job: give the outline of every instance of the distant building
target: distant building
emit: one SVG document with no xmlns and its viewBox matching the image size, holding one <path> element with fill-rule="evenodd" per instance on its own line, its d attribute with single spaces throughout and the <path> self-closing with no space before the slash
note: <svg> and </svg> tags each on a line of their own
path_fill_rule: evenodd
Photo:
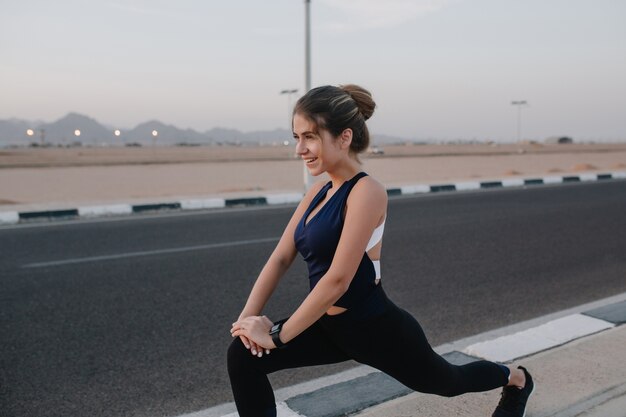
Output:
<svg viewBox="0 0 626 417">
<path fill-rule="evenodd" d="M 554 136 L 546 139 L 545 142 L 547 144 L 571 144 L 575 141 L 570 137 L 564 136 Z"/>
</svg>

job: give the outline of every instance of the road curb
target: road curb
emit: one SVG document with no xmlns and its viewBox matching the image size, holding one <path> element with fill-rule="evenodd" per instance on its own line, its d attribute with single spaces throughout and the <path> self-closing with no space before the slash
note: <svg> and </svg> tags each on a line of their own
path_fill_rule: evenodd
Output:
<svg viewBox="0 0 626 417">
<path fill-rule="evenodd" d="M 95 206 L 84 206 L 57 210 L 25 211 L 21 212 L 13 211 L 0 212 L 0 226 L 36 221 L 66 220 L 84 218 L 91 218 L 139 213 L 153 213 L 186 210 L 197 210 L 217 208 L 293 204 L 297 203 L 303 198 L 303 193 L 284 193 L 231 199 L 217 198 L 203 198 L 168 201 L 145 204 L 118 204 Z M 602 173 L 581 173 L 576 175 L 552 176 L 541 177 L 535 176 L 524 178 L 504 178 L 499 180 L 481 181 L 465 181 L 449 183 L 419 184 L 388 188 L 386 193 L 390 196 L 474 190 L 516 187 L 577 182 L 602 181 L 618 179 L 626 179 L 626 171 L 617 171 Z"/>
</svg>

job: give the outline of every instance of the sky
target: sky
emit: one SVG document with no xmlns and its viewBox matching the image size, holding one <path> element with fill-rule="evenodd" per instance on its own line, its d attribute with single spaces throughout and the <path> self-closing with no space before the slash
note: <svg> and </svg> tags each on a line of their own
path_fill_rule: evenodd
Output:
<svg viewBox="0 0 626 417">
<path fill-rule="evenodd" d="M 371 91 L 378 108 L 368 123 L 371 132 L 420 140 L 492 140 L 505 142 L 517 140 L 519 114 L 522 139 L 541 140 L 553 135 L 567 135 L 577 140 L 626 141 L 626 0 L 311 0 L 312 85 L 358 83 Z M 216 127 L 253 131 L 289 127 L 289 107 L 305 89 L 304 0 L 0 0 L 0 119 L 16 118 L 52 122 L 70 112 L 85 114 L 102 123 L 124 129 L 152 119 L 201 132 Z M 278 94 L 285 89 L 300 90 L 292 96 Z M 512 106 L 511 101 L 526 100 L 527 106 Z"/>
</svg>

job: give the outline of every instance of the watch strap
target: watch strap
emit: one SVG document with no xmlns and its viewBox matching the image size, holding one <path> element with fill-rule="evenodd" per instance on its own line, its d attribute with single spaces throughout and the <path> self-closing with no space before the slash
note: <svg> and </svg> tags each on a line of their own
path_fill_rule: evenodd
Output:
<svg viewBox="0 0 626 417">
<path fill-rule="evenodd" d="M 284 322 L 281 321 L 273 325 L 270 331 L 270 333 L 273 342 L 277 348 L 280 348 L 286 345 L 283 343 L 280 339 L 280 334 Z"/>
</svg>

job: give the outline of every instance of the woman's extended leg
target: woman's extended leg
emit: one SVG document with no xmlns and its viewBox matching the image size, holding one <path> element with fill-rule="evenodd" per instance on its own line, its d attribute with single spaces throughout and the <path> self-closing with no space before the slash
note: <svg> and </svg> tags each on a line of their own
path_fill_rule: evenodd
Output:
<svg viewBox="0 0 626 417">
<path fill-rule="evenodd" d="M 417 391 L 445 396 L 454 396 L 469 392 L 485 391 L 504 386 L 508 383 L 508 368 L 492 362 L 480 361 L 460 366 L 452 365 L 434 351 L 428 342 L 420 325 L 410 314 L 389 302 L 389 306 L 383 314 L 363 322 L 362 326 L 351 326 L 348 331 L 335 329 L 332 336 L 340 339 L 339 344 L 356 360 L 374 367 L 388 374 L 409 387 Z"/>
<path fill-rule="evenodd" d="M 228 370 L 235 401 L 240 417 L 275 417 L 276 413 L 274 393 L 266 375 L 279 370 L 292 368 L 341 362 L 349 359 L 327 336 L 317 323 L 315 323 L 283 348 L 275 349 L 259 358 L 253 355 L 244 346 L 239 338 L 234 339 L 228 351 Z"/>
</svg>

